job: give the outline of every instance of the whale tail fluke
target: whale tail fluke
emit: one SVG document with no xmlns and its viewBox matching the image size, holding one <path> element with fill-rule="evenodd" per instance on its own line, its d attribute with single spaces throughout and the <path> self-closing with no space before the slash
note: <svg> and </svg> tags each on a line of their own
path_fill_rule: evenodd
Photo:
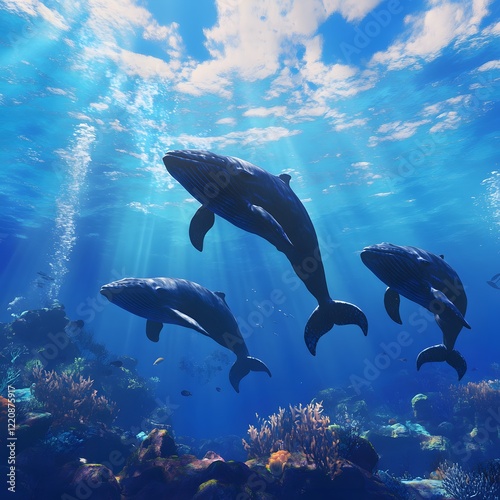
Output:
<svg viewBox="0 0 500 500">
<path fill-rule="evenodd" d="M 306 325 L 304 337 L 307 347 L 313 356 L 316 354 L 316 346 L 319 339 L 335 325 L 346 325 L 353 324 L 359 326 L 366 337 L 368 330 L 368 324 L 367 319 L 363 311 L 356 306 L 346 302 L 332 300 L 325 304 L 317 306 L 311 315 Z"/>
<path fill-rule="evenodd" d="M 267 373 L 271 378 L 271 373 L 267 366 L 260 360 L 254 357 L 247 356 L 245 357 L 239 357 L 231 368 L 229 374 L 230 382 L 236 392 L 239 393 L 239 384 L 242 378 L 243 378 L 251 372 L 249 371 L 262 371 Z"/>
<path fill-rule="evenodd" d="M 457 350 L 451 349 L 447 349 L 442 343 L 425 349 L 418 354 L 417 361 L 417 371 L 424 363 L 431 362 L 446 362 L 457 371 L 458 376 L 458 380 L 461 380 L 467 370 L 467 364 L 464 358 Z"/>
</svg>

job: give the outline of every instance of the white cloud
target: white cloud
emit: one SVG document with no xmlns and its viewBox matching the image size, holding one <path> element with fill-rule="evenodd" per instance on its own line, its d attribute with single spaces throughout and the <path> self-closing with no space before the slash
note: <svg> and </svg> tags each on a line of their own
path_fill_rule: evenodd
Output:
<svg viewBox="0 0 500 500">
<path fill-rule="evenodd" d="M 114 130 L 118 132 L 121 132 L 126 131 L 126 128 L 122 126 L 122 125 L 118 119 L 116 119 L 110 122 L 110 127 Z"/>
<path fill-rule="evenodd" d="M 436 115 L 440 113 L 444 110 L 450 107 L 456 107 L 463 104 L 464 102 L 469 96 L 465 95 L 460 95 L 455 97 L 447 99 L 425 107 L 422 112 L 423 115 L 426 116 Z"/>
<path fill-rule="evenodd" d="M 492 60 L 478 67 L 478 71 L 482 72 L 496 69 L 500 69 L 500 60 L 496 59 L 498 60 Z"/>
<path fill-rule="evenodd" d="M 256 117 L 279 116 L 284 116 L 286 112 L 286 106 L 275 106 L 270 108 L 263 107 L 253 108 L 249 109 L 243 113 L 243 116 L 250 117 Z"/>
<path fill-rule="evenodd" d="M 484 29 L 481 33 L 485 36 L 500 36 L 500 21 L 497 21 L 497 22 L 490 25 L 485 28 Z"/>
<path fill-rule="evenodd" d="M 428 0 L 429 9 L 424 12 L 406 17 L 405 22 L 407 30 L 399 39 L 384 52 L 378 52 L 372 57 L 371 64 L 375 65 L 380 64 L 386 66 L 390 69 L 400 69 L 410 66 L 418 69 L 423 62 L 435 59 L 443 49 L 455 41 L 460 41 L 478 33 L 480 24 L 488 13 L 488 7 L 492 0 L 459 0 L 455 1 L 445 0 Z"/>
<path fill-rule="evenodd" d="M 378 4 L 381 0 L 309 0 L 305 2 L 283 0 L 274 2 L 241 2 L 222 0 L 217 0 L 218 20 L 214 27 L 204 30 L 206 41 L 205 45 L 211 56 L 210 60 L 187 67 L 184 76 L 186 81 L 179 84 L 178 89 L 196 95 L 205 92 L 213 92 L 229 97 L 227 89 L 229 79 L 235 75 L 249 82 L 260 80 L 277 75 L 267 96 L 268 98 L 275 97 L 291 87 L 292 73 L 283 67 L 297 67 L 297 48 L 310 44 L 319 27 L 333 12 L 338 12 L 350 21 L 359 21 Z M 333 81 L 340 82 L 351 69 L 343 69 L 338 65 L 332 68 L 323 66 L 320 78 L 328 83 Z M 309 66 L 307 78 L 312 76 L 319 77 L 314 67 Z M 314 42 L 320 50 L 320 40 Z M 315 53 L 314 59 L 319 60 L 319 54 Z"/>
<path fill-rule="evenodd" d="M 43 3 L 38 0 L 3 0 L 3 8 L 15 12 L 29 15 L 30 16 L 35 17 L 39 16 L 56 28 L 65 31 L 69 30 L 69 27 L 65 21 L 63 16 L 58 12 L 49 8 Z"/>
<path fill-rule="evenodd" d="M 109 44 L 96 47 L 85 47 L 84 54 L 88 60 L 112 60 L 125 73 L 131 76 L 138 76 L 144 79 L 156 78 L 163 79 L 172 79 L 177 66 L 168 63 L 161 59 L 154 57 L 133 52 Z"/>
<path fill-rule="evenodd" d="M 338 122 L 334 125 L 334 129 L 339 132 L 350 128 L 362 127 L 366 125 L 368 123 L 368 119 L 366 118 L 359 118 L 350 121 Z"/>
<path fill-rule="evenodd" d="M 362 19 L 378 5 L 383 0 L 324 0 L 325 9 L 330 13 L 337 11 L 341 13 L 344 18 L 349 21 L 358 21 Z"/>
<path fill-rule="evenodd" d="M 445 130 L 457 128 L 461 120 L 461 116 L 455 111 L 449 111 L 436 116 L 441 121 L 432 126 L 429 131 L 432 133 L 441 132 Z"/>
<path fill-rule="evenodd" d="M 101 111 L 105 110 L 109 108 L 109 105 L 105 103 L 99 102 L 101 103 L 91 103 L 90 106 L 91 107 L 96 110 Z"/>
<path fill-rule="evenodd" d="M 382 192 L 376 193 L 370 196 L 375 197 L 386 197 L 394 194 L 394 192 L 390 191 L 392 192 Z"/>
<path fill-rule="evenodd" d="M 47 91 L 48 91 L 53 94 L 58 95 L 68 96 L 68 91 L 65 90 L 60 88 L 52 87 L 47 87 Z"/>
<path fill-rule="evenodd" d="M 159 141 L 167 147 L 171 147 L 180 144 L 183 148 L 206 149 L 210 149 L 215 146 L 221 148 L 236 144 L 242 146 L 263 144 L 269 142 L 273 142 L 299 134 L 301 130 L 292 130 L 282 127 L 268 127 L 266 128 L 252 128 L 242 131 L 236 131 L 220 136 L 209 136 L 205 137 L 182 134 L 176 137 L 170 136 L 159 138 Z"/>
<path fill-rule="evenodd" d="M 236 123 L 236 119 L 231 117 L 225 117 L 227 118 L 222 118 L 216 121 L 215 123 L 219 125 L 235 125 Z"/>
<path fill-rule="evenodd" d="M 399 121 L 392 122 L 381 125 L 377 131 L 380 135 L 370 137 L 368 146 L 373 147 L 379 143 L 385 141 L 390 141 L 403 140 L 413 136 L 417 131 L 419 127 L 430 122 L 429 118 L 424 120 L 403 122 Z"/>
</svg>

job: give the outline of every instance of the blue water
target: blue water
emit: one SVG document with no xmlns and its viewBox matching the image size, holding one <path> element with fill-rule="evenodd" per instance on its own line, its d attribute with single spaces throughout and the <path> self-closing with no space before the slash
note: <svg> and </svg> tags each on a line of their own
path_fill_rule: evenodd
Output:
<svg viewBox="0 0 500 500">
<path fill-rule="evenodd" d="M 462 383 L 491 377 L 490 365 L 499 359 L 498 329 L 500 292 L 485 283 L 499 272 L 500 176 L 499 154 L 500 78 L 498 34 L 468 34 L 460 46 L 450 42 L 436 55 L 398 69 L 371 64 L 366 60 L 395 41 L 404 27 L 399 18 L 396 32 L 354 62 L 360 79 L 346 78 L 344 83 L 296 79 L 293 86 L 276 97 L 266 97 L 285 62 L 281 59 L 275 73 L 261 77 L 230 73 L 208 90 L 191 91 L 181 72 L 210 55 L 200 49 L 180 58 L 181 64 L 163 72 L 158 47 L 151 54 L 157 61 L 124 63 L 137 48 L 137 25 L 122 31 L 109 20 L 110 39 L 91 22 L 96 13 L 75 10 L 67 3 L 47 3 L 63 25 L 10 2 L 0 3 L 0 106 L 0 144 L 2 159 L 0 173 L 0 322 L 8 322 L 23 311 L 61 302 L 71 320 L 83 319 L 85 326 L 115 356 L 135 356 L 142 377 L 160 377 L 156 396 L 171 407 L 174 432 L 202 438 L 233 434 L 244 436 L 256 413 L 264 417 L 289 404 L 308 403 L 320 390 L 366 380 L 359 390 L 369 398 L 409 407 L 409 399 L 421 389 L 457 381 L 452 368 L 429 363 L 417 373 L 414 360 L 422 348 L 441 342 L 441 333 L 433 319 L 425 319 L 417 305 L 403 299 L 401 307 L 402 327 L 392 322 L 383 308 L 384 285 L 362 264 L 359 254 L 363 247 L 384 241 L 420 247 L 443 256 L 463 280 L 469 301 L 466 317 L 472 329 L 461 332 L 456 345 L 470 366 Z M 356 326 L 337 326 L 320 340 L 316 357 L 309 355 L 303 339 L 304 324 L 317 304 L 305 288 L 290 279 L 290 262 L 267 242 L 219 219 L 207 236 L 202 254 L 190 246 L 188 225 L 199 204 L 166 172 L 161 158 L 169 149 L 204 149 L 249 160 L 274 174 L 290 173 L 292 187 L 309 212 L 320 241 L 331 297 L 357 304 L 369 319 L 369 332 L 366 339 Z M 192 365 L 214 366 L 213 355 L 223 349 L 195 332 L 167 324 L 157 345 L 147 341 L 144 321 L 107 302 L 99 293 L 101 285 L 126 276 L 184 278 L 225 293 L 228 305 L 238 319 L 251 354 L 266 362 L 273 376 L 252 372 L 242 381 L 239 395 L 228 384 L 229 363 L 206 381 L 181 368 L 181 359 Z M 397 356 L 367 379 L 367 369 L 403 331 L 407 339 Z M 480 22 L 481 31 L 496 24 L 499 2 L 489 2 L 490 12 Z M 262 107 L 285 107 L 269 114 L 244 112 Z M 40 270 L 55 279 L 38 287 Z M 417 1 L 411 14 L 426 8 Z M 340 62 L 330 54 L 324 64 Z M 179 394 L 185 388 L 193 394 L 190 398 Z M 133 72 L 134 64 L 150 68 Z M 345 90 L 328 93 L 335 84 Z M 165 362 L 152 366 L 160 355 Z M 306 71 L 303 63 L 295 71 Z"/>
</svg>

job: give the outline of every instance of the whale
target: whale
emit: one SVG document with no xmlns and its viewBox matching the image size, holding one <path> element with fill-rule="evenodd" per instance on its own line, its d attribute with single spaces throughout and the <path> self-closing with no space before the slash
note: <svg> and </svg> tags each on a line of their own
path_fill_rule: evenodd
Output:
<svg viewBox="0 0 500 500">
<path fill-rule="evenodd" d="M 384 297 L 385 308 L 390 318 L 398 324 L 402 324 L 399 309 L 401 296 L 405 297 L 428 310 L 432 313 L 442 333 L 443 343 L 425 349 L 417 355 L 417 371 L 424 364 L 430 362 L 446 362 L 457 371 L 459 381 L 467 371 L 466 359 L 454 348 L 458 336 L 463 327 L 471 329 L 465 318 L 467 299 L 463 284 L 456 272 L 444 259 L 444 257 L 413 246 L 401 246 L 385 242 L 363 248 L 360 255 L 362 261 L 387 287 Z"/>
<path fill-rule="evenodd" d="M 164 324 L 170 324 L 192 329 L 210 338 L 236 355 L 236 360 L 229 372 L 229 379 L 234 390 L 239 393 L 240 380 L 252 371 L 265 372 L 271 377 L 270 369 L 259 359 L 249 356 L 249 352 L 235 319 L 228 306 L 223 292 L 213 292 L 194 282 L 182 279 L 163 277 L 155 278 L 125 278 L 103 285 L 100 291 L 109 301 L 131 313 L 146 319 L 146 335 L 149 340 L 157 343 Z"/>
<path fill-rule="evenodd" d="M 290 187 L 291 175 L 284 173 L 276 176 L 259 167 L 239 158 L 219 155 L 209 151 L 195 150 L 175 150 L 167 152 L 163 159 L 166 169 L 201 205 L 191 220 L 189 234 L 191 242 L 197 250 L 202 252 L 205 236 L 213 225 L 216 214 L 239 228 L 264 238 L 287 257 L 295 273 L 316 300 L 318 304 L 307 321 L 304 332 L 306 346 L 312 355 L 316 355 L 317 341 L 335 325 L 358 325 L 366 336 L 368 331 L 368 322 L 362 310 L 353 304 L 332 299 L 329 293 L 317 236 L 311 220 L 303 204 Z"/>
</svg>

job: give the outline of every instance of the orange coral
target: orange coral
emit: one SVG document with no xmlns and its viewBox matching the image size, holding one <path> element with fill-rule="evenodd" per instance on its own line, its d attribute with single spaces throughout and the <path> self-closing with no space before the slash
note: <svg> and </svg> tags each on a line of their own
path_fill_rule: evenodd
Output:
<svg viewBox="0 0 500 500">
<path fill-rule="evenodd" d="M 330 424 L 330 419 L 322 414 L 323 407 L 321 402 L 312 402 L 305 406 L 289 406 L 289 410 L 280 408 L 278 413 L 269 416 L 267 420 L 257 417 L 260 428 L 250 425 L 248 431 L 250 443 L 243 439 L 243 445 L 250 458 L 262 457 L 280 450 L 287 450 L 304 453 L 308 461 L 315 464 L 317 468 L 329 474 L 333 474 L 336 469 L 336 461 L 338 454 L 338 439 Z"/>
<path fill-rule="evenodd" d="M 266 466 L 267 470 L 268 470 L 275 476 L 280 476 L 283 472 L 284 467 L 291 455 L 289 451 L 283 450 L 279 450 L 273 453 L 272 453 Z"/>
</svg>

